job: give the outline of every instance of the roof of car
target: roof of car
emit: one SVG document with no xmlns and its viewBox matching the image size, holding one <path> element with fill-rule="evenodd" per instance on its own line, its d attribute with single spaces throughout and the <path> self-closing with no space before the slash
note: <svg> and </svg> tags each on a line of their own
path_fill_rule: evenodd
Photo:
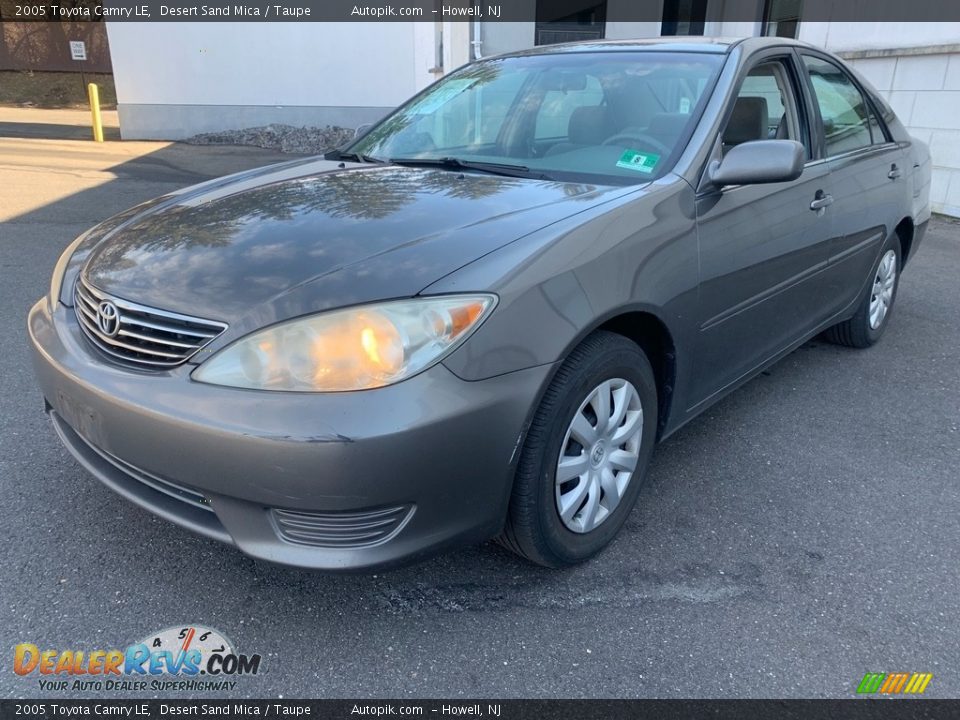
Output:
<svg viewBox="0 0 960 720">
<path fill-rule="evenodd" d="M 521 51 L 505 53 L 497 57 L 513 57 L 548 54 L 589 52 L 657 51 L 690 52 L 720 54 L 727 53 L 736 45 L 747 45 L 751 51 L 765 46 L 790 45 L 803 46 L 806 44 L 793 39 L 778 37 L 752 37 L 742 38 L 691 36 L 671 36 L 640 39 L 592 40 L 539 46 Z"/>
</svg>

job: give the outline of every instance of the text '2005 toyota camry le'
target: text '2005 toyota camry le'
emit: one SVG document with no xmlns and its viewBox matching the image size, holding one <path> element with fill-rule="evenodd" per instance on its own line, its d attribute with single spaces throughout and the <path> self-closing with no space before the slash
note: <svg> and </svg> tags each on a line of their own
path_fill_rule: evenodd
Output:
<svg viewBox="0 0 960 720">
<path fill-rule="evenodd" d="M 55 268 L 49 294 L 33 307 L 28 320 L 37 373 L 52 423 L 66 446 L 89 471 L 120 494 L 167 519 L 269 561 L 322 569 L 364 568 L 398 563 L 447 547 L 494 537 L 533 562 L 559 568 L 592 557 L 614 538 L 637 499 L 655 444 L 727 393 L 816 334 L 856 348 L 875 344 L 889 323 L 902 268 L 917 251 L 929 218 L 930 159 L 926 146 L 910 137 L 883 98 L 839 60 L 813 47 L 777 38 L 587 43 L 547 47 L 473 62 L 425 90 L 340 151 L 212 181 L 144 203 L 93 228 L 68 247 Z"/>
</svg>

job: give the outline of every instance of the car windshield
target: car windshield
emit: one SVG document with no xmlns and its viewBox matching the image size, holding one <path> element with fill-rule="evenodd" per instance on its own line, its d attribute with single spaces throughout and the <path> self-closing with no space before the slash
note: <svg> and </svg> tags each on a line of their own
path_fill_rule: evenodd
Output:
<svg viewBox="0 0 960 720">
<path fill-rule="evenodd" d="M 363 159 L 562 180 L 626 185 L 651 181 L 669 170 L 691 132 L 723 61 L 722 55 L 648 51 L 629 51 L 549 54 L 491 59 L 473 63 L 443 79 L 406 103 L 343 151 Z"/>
</svg>

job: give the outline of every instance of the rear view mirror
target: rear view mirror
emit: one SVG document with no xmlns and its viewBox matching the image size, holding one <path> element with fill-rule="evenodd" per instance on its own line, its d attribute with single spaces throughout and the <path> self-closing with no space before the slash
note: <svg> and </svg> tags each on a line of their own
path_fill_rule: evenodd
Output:
<svg viewBox="0 0 960 720">
<path fill-rule="evenodd" d="M 544 89 L 548 91 L 581 91 L 585 89 L 587 84 L 587 77 L 585 73 L 576 71 L 566 70 L 550 70 L 544 74 Z"/>
<path fill-rule="evenodd" d="M 728 150 L 722 161 L 712 163 L 708 171 L 709 180 L 716 186 L 739 185 L 783 182 L 795 180 L 801 175 L 804 167 L 804 149 L 801 143 L 790 140 L 757 140 L 741 143 Z"/>
</svg>

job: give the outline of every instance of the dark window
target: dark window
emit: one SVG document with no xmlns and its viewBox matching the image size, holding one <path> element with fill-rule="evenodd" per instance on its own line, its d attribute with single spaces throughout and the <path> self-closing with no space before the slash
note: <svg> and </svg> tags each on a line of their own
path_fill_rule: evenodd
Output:
<svg viewBox="0 0 960 720">
<path fill-rule="evenodd" d="M 802 8 L 803 0 L 766 0 L 764 7 L 763 26 L 763 35 L 780 37 L 797 38 Z"/>
<path fill-rule="evenodd" d="M 606 0 L 573 0 L 563 3 L 558 3 L 547 0 L 537 0 L 536 11 L 535 45 L 541 45 L 597 39 L 601 39 L 605 36 Z"/>
<path fill-rule="evenodd" d="M 804 54 L 803 59 L 810 76 L 823 123 L 826 155 L 833 156 L 871 145 L 870 115 L 865 100 L 857 87 L 843 70 L 834 63 Z"/>
<path fill-rule="evenodd" d="M 676 36 L 703 35 L 706 15 L 707 0 L 664 0 L 661 28 L 661 36 Z"/>
</svg>

